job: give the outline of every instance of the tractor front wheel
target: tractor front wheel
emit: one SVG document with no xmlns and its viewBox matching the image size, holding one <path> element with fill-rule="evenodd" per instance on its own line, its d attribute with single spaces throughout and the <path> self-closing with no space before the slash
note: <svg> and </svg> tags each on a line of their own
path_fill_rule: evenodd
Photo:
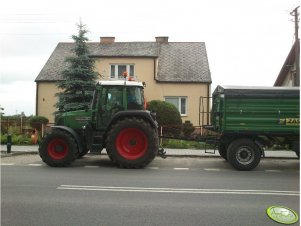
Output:
<svg viewBox="0 0 301 226">
<path fill-rule="evenodd" d="M 78 154 L 78 150 L 77 145 L 75 141 L 71 135 L 66 132 L 59 130 L 53 130 L 52 133 L 46 135 L 43 139 L 39 147 L 39 154 L 42 159 L 47 165 L 56 167 L 60 167 L 69 165 L 77 158 Z"/>
<path fill-rule="evenodd" d="M 123 120 L 117 122 L 111 129 L 108 134 L 106 141 L 106 146 L 108 155 L 120 166 L 126 168 L 141 168 L 147 165 L 154 159 L 157 154 L 158 150 L 158 138 L 157 129 L 152 127 L 149 123 L 141 119 L 133 117 L 134 118 L 127 118 Z"/>
</svg>

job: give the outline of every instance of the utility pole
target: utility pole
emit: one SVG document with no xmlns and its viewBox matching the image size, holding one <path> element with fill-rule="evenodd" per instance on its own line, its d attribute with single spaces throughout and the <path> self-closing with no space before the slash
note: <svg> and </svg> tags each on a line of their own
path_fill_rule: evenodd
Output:
<svg viewBox="0 0 301 226">
<path fill-rule="evenodd" d="M 300 42 L 298 34 L 298 27 L 299 18 L 298 8 L 301 6 L 297 6 L 290 14 L 290 15 L 294 16 L 294 20 L 293 21 L 295 24 L 295 51 L 296 69 L 296 73 L 294 77 L 294 86 L 300 86 Z"/>
</svg>

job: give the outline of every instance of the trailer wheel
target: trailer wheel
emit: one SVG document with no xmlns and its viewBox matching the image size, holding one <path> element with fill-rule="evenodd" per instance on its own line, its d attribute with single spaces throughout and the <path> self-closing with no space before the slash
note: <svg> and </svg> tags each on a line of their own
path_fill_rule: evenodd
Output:
<svg viewBox="0 0 301 226">
<path fill-rule="evenodd" d="M 218 147 L 218 151 L 221 157 L 225 159 L 226 161 L 227 159 L 227 148 L 225 144 L 219 144 Z"/>
<path fill-rule="evenodd" d="M 292 149 L 296 154 L 299 160 L 300 158 L 300 142 L 299 141 L 295 141 L 293 142 L 292 143 Z"/>
<path fill-rule="evenodd" d="M 111 159 L 113 159 L 120 167 L 127 168 L 141 168 L 147 165 L 154 159 L 157 154 L 158 150 L 158 137 L 157 130 L 144 120 L 133 117 L 134 118 L 126 118 L 123 120 L 117 122 L 111 129 L 108 134 L 106 141 L 107 152 Z"/>
<path fill-rule="evenodd" d="M 55 167 L 61 167 L 69 165 L 77 158 L 78 154 L 78 150 L 77 145 L 75 141 L 71 135 L 63 131 L 59 130 L 53 130 L 52 133 L 46 135 L 43 139 L 39 147 L 39 154 L 42 159 L 47 165 Z"/>
<path fill-rule="evenodd" d="M 234 140 L 229 146 L 227 152 L 227 156 L 228 160 L 233 167 L 237 169 L 242 171 L 246 171 L 254 169 L 259 163 L 261 158 L 261 152 L 258 146 L 252 140 L 245 138 L 241 138 L 243 139 Z"/>
</svg>

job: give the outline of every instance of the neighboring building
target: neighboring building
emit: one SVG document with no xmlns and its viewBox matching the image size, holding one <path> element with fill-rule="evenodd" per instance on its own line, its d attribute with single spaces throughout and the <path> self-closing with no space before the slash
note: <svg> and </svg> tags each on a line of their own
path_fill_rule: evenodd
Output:
<svg viewBox="0 0 301 226">
<path fill-rule="evenodd" d="M 300 86 L 300 71 L 296 67 L 300 68 L 299 64 L 301 63 L 296 60 L 297 53 L 300 57 L 300 47 L 299 49 L 300 44 L 300 40 L 299 40 L 294 43 L 284 63 L 276 80 L 274 84 L 274 86 L 287 86 L 289 87 Z"/>
<path fill-rule="evenodd" d="M 100 80 L 112 80 L 123 79 L 121 74 L 125 71 L 136 80 L 146 83 L 145 94 L 147 101 L 154 100 L 164 100 L 172 103 L 177 106 L 181 114 L 183 121 L 189 120 L 196 126 L 202 124 L 207 124 L 209 118 L 200 115 L 200 97 L 208 97 L 211 93 L 211 77 L 206 50 L 204 42 L 168 42 L 168 37 L 156 37 L 156 42 L 115 42 L 115 37 L 101 37 L 99 42 L 91 42 L 87 43 L 90 53 L 90 57 L 95 58 L 95 68 L 100 74 Z M 54 117 L 56 99 L 55 94 L 59 91 L 56 85 L 56 81 L 61 80 L 61 73 L 67 66 L 65 60 L 66 57 L 72 55 L 71 50 L 74 46 L 74 43 L 59 43 L 35 80 L 36 84 L 36 115 L 42 115 L 47 117 L 53 123 Z M 205 103 L 201 108 L 209 112 L 209 99 L 207 98 Z"/>
</svg>

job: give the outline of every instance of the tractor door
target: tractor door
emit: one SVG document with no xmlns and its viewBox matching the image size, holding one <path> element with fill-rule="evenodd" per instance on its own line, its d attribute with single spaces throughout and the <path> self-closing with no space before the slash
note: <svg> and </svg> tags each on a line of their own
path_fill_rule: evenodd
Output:
<svg viewBox="0 0 301 226">
<path fill-rule="evenodd" d="M 96 118 L 97 121 L 96 126 L 98 130 L 105 129 L 113 116 L 119 111 L 120 111 L 124 110 L 123 105 L 123 87 L 121 86 L 103 86 L 101 92 L 101 98 L 99 98 L 98 109 L 97 113 Z"/>
<path fill-rule="evenodd" d="M 144 97 L 143 88 L 141 87 L 130 86 L 126 88 L 127 104 L 127 109 L 132 110 L 143 110 L 144 108 Z"/>
</svg>

